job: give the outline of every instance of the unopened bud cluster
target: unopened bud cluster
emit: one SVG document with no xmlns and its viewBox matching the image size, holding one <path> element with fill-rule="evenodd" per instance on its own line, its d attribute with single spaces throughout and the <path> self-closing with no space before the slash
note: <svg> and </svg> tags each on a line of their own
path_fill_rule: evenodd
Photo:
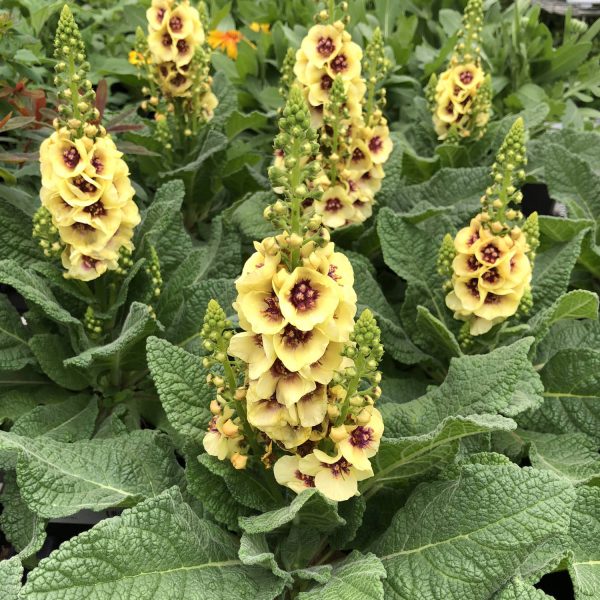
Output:
<svg viewBox="0 0 600 600">
<path fill-rule="evenodd" d="M 498 153 L 492 171 L 493 182 L 482 199 L 483 211 L 472 219 L 470 225 L 460 230 L 454 239 L 453 249 L 449 246 L 447 237 L 442 245 L 438 263 L 441 271 L 447 271 L 451 259 L 451 290 L 446 297 L 446 304 L 454 313 L 454 317 L 468 322 L 470 335 L 484 334 L 494 326 L 520 311 L 527 312 L 531 305 L 531 293 L 530 286 L 535 249 L 538 245 L 537 214 L 532 214 L 523 225 L 523 216 L 517 208 L 522 196 L 517 188 L 524 175 L 520 168 L 525 162 L 525 131 L 522 119 L 518 119 L 512 127 Z"/>
<path fill-rule="evenodd" d="M 65 276 L 86 281 L 97 278 L 108 270 L 117 270 L 121 248 L 133 249 L 131 241 L 133 230 L 140 220 L 138 209 L 133 199 L 134 191 L 129 179 L 128 167 L 110 136 L 102 126 L 96 123 L 97 111 L 90 108 L 94 93 L 80 75 L 86 68 L 84 48 L 77 26 L 69 9 L 65 5 L 59 20 L 56 38 L 57 69 L 61 75 L 57 80 L 60 100 L 69 99 L 70 104 L 60 104 L 59 109 L 60 118 L 55 121 L 56 131 L 40 145 L 41 186 L 40 195 L 42 205 L 47 212 L 41 213 L 34 223 L 34 235 L 38 236 L 49 212 L 52 226 L 58 233 L 62 250 L 61 260 L 66 271 Z M 49 241 L 48 257 L 57 250 L 56 241 Z"/>
<path fill-rule="evenodd" d="M 490 117 L 491 101 L 491 78 L 482 70 L 480 55 L 480 39 L 483 22 L 483 13 L 482 0 L 469 0 L 463 16 L 463 27 L 459 33 L 459 38 L 448 67 L 439 77 L 433 74 L 427 88 L 427 95 L 433 114 L 434 126 L 439 140 L 449 139 L 455 141 L 468 137 L 479 138 L 484 134 Z"/>
<path fill-rule="evenodd" d="M 389 68 L 389 62 L 385 57 L 381 32 L 376 30 L 363 56 L 363 51 L 346 30 L 343 20 L 336 20 L 326 11 L 316 19 L 321 21 L 310 29 L 296 54 L 293 72 L 310 109 L 311 123 L 318 131 L 318 156 L 322 164 L 319 184 L 324 192 L 321 198 L 305 205 L 305 209 L 318 215 L 326 226 L 332 228 L 365 221 L 372 213 L 375 194 L 380 188 L 384 175 L 383 166 L 392 151 L 392 145 L 386 120 L 383 116 L 382 109 L 385 99 L 385 89 L 376 89 Z M 284 70 L 284 87 L 289 86 L 291 57 L 287 57 Z M 286 155 L 285 147 L 283 153 L 277 154 L 275 164 L 281 167 Z M 366 81 L 361 74 L 363 58 L 365 65 Z"/>
</svg>

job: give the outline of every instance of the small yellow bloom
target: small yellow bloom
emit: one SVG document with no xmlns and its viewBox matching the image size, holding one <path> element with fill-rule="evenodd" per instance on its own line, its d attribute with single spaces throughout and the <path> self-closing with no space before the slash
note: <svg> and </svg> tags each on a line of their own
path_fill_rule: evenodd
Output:
<svg viewBox="0 0 600 600">
<path fill-rule="evenodd" d="M 133 65 L 144 64 L 146 63 L 146 60 L 143 54 L 134 50 L 129 51 L 128 59 L 129 63 Z"/>
<path fill-rule="evenodd" d="M 238 44 L 243 40 L 243 34 L 237 30 L 229 30 L 225 31 L 217 30 L 210 30 L 207 40 L 212 49 L 219 49 L 226 52 L 227 56 L 232 59 L 237 59 L 238 53 Z"/>
<path fill-rule="evenodd" d="M 252 31 L 256 32 L 269 33 L 270 31 L 270 24 L 268 23 L 263 23 L 253 22 L 249 24 L 249 27 Z"/>
</svg>

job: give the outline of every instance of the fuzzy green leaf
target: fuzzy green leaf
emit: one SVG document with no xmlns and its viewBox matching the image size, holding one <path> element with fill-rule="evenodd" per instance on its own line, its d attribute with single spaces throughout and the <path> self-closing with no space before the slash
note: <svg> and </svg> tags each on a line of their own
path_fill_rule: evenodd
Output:
<svg viewBox="0 0 600 600">
<path fill-rule="evenodd" d="M 194 438 L 197 442 L 201 439 L 206 431 L 211 415 L 209 409 L 210 402 L 214 395 L 214 391 L 206 381 L 206 370 L 202 365 L 201 359 L 166 341 L 151 336 L 147 341 L 147 358 L 150 371 L 168 420 L 175 429 L 184 436 Z"/>
<path fill-rule="evenodd" d="M 565 478 L 574 484 L 586 483 L 591 480 L 600 478 L 600 459 L 596 442 L 591 438 L 583 433 L 551 434 L 520 430 L 515 434 L 530 444 L 529 455 L 532 466 L 541 469 L 547 469 Z"/>
<path fill-rule="evenodd" d="M 301 592 L 298 596 L 298 600 L 384 600 L 384 592 L 382 580 L 386 578 L 386 571 L 382 563 L 375 555 L 370 553 L 364 554 L 354 550 L 347 558 L 334 566 L 331 579 L 323 585 L 316 585 L 306 592 Z"/>
<path fill-rule="evenodd" d="M 0 561 L 0 580 L 2 587 L 3 600 L 18 600 L 20 597 L 21 583 L 24 571 L 20 558 L 17 556 Z"/>
<path fill-rule="evenodd" d="M 301 522 L 304 527 L 312 528 L 318 531 L 327 532 L 346 523 L 337 513 L 337 503 L 327 499 L 314 489 L 310 489 L 303 492 L 295 498 L 288 506 L 259 515 L 248 517 L 240 517 L 239 522 L 243 531 L 250 534 L 271 532 L 292 522 L 296 523 Z"/>
<path fill-rule="evenodd" d="M 66 339 L 60 335 L 47 333 L 33 335 L 29 342 L 30 347 L 36 358 L 41 368 L 48 377 L 62 387 L 72 390 L 81 390 L 87 387 L 89 384 L 88 378 L 82 373 L 75 368 L 64 365 L 64 361 L 73 356 L 73 351 L 70 345 Z"/>
<path fill-rule="evenodd" d="M 507 581 L 516 575 L 521 564 L 542 543 L 565 532 L 569 524 L 569 515 L 576 495 L 570 484 L 545 471 L 522 469 L 514 465 L 498 466 L 469 465 L 464 467 L 459 479 L 446 482 L 436 482 L 420 486 L 394 518 L 391 525 L 374 549 L 386 568 L 388 577 L 384 584 L 386 600 L 429 600 L 433 598 L 459 598 L 463 600 L 481 600 L 502 589 Z"/>
<path fill-rule="evenodd" d="M 199 518 L 183 500 L 178 490 L 170 489 L 155 498 L 151 498 L 115 518 L 104 520 L 93 528 L 66 543 L 39 564 L 30 575 L 22 593 L 23 600 L 79 600 L 83 597 L 93 597 L 98 599 L 145 600 L 164 598 L 171 600 L 221 600 L 225 598 L 238 598 L 242 600 L 272 600 L 283 588 L 283 582 L 261 567 L 244 566 L 237 557 L 238 542 L 214 524 Z"/>
<path fill-rule="evenodd" d="M 600 487 L 593 487 L 583 486 L 578 488 L 577 497 L 571 517 L 571 522 L 569 534 L 569 547 L 572 553 L 572 558 L 569 562 L 569 569 L 575 593 L 576 600 L 597 600 L 600 587 L 600 547 L 598 543 L 600 536 Z"/>
<path fill-rule="evenodd" d="M 32 236 L 33 224 L 31 218 L 20 210 L 15 210 L 3 197 L 0 203 L 0 221 L 3 225 L 0 229 L 0 260 L 7 259 L 13 259 L 17 261 L 22 265 L 27 266 L 37 261 L 43 260 L 43 255 Z"/>
<path fill-rule="evenodd" d="M 501 591 L 494 595 L 492 600 L 551 600 L 551 597 L 546 595 L 542 590 L 537 589 L 531 585 L 522 581 L 521 579 L 515 578 Z"/>
<path fill-rule="evenodd" d="M 165 489 L 181 481 L 181 469 L 166 438 L 157 432 L 143 430 L 115 438 L 65 443 L 44 437 L 32 439 L 0 431 L 0 449 L 18 450 L 20 455 L 17 467 L 17 475 L 20 492 L 30 508 L 41 516 L 51 518 L 69 515 L 86 508 L 98 511 L 110 507 L 131 505 L 146 497 L 155 496 Z"/>
<path fill-rule="evenodd" d="M 386 425 L 386 435 L 403 436 L 420 434 L 432 431 L 447 417 L 492 414 L 499 413 L 507 417 L 512 417 L 533 406 L 539 406 L 542 401 L 542 386 L 539 378 L 528 359 L 528 352 L 534 338 L 525 338 L 511 345 L 499 348 L 485 355 L 470 355 L 452 359 L 446 380 L 438 387 L 431 389 L 427 394 L 410 402 L 399 404 L 388 403 L 382 406 L 382 411 Z"/>
<path fill-rule="evenodd" d="M 15 370 L 19 370 L 31 363 L 35 362 L 31 352 L 28 346 L 28 332 L 21 320 L 20 316 L 6 296 L 2 295 L 0 298 L 0 370 L 10 371 Z"/>
</svg>

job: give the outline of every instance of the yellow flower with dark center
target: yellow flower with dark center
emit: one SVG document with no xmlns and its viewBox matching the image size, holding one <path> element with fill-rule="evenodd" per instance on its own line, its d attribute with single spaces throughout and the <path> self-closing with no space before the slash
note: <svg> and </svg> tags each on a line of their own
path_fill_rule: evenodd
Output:
<svg viewBox="0 0 600 600">
<path fill-rule="evenodd" d="M 304 374 L 304 370 L 293 372 L 287 369 L 278 357 L 273 363 L 270 368 L 263 372 L 251 386 L 259 398 L 271 398 L 274 394 L 279 403 L 289 407 L 298 402 L 300 398 L 314 390 L 316 386 L 316 379 Z"/>
<path fill-rule="evenodd" d="M 351 219 L 354 214 L 354 209 L 352 201 L 346 191 L 341 185 L 328 188 L 320 198 L 314 202 L 314 207 L 317 214 L 321 215 L 323 224 L 329 227 L 336 228 L 345 224 Z"/>
<path fill-rule="evenodd" d="M 363 470 L 368 470 L 370 466 L 369 458 L 373 457 L 378 452 L 380 440 L 383 434 L 384 428 L 383 420 L 379 411 L 374 408 L 370 408 L 370 419 L 366 423 L 349 426 L 341 425 L 340 427 L 343 438 L 338 442 L 338 447 L 344 459 L 357 468 Z"/>
<path fill-rule="evenodd" d="M 227 56 L 233 60 L 237 59 L 238 53 L 238 45 L 244 38 L 242 33 L 237 30 L 229 30 L 225 31 L 217 30 L 210 30 L 207 41 L 211 48 L 215 49 L 219 49 L 226 52 Z"/>
<path fill-rule="evenodd" d="M 304 54 L 306 61 L 314 65 L 318 68 L 324 67 L 326 63 L 332 60 L 341 52 L 343 43 L 342 38 L 342 30 L 334 25 L 322 25 L 318 24 L 313 26 L 302 41 L 300 49 Z"/>
<path fill-rule="evenodd" d="M 269 336 L 258 334 L 251 332 L 242 332 L 233 336 L 230 342 L 228 351 L 230 355 L 239 358 L 248 364 L 250 379 L 256 379 L 271 368 L 276 358 L 271 338 Z"/>
<path fill-rule="evenodd" d="M 89 281 L 97 278 L 105 273 L 109 266 L 109 261 L 91 256 L 82 252 L 78 249 L 68 245 L 63 252 L 61 258 L 63 266 L 67 270 L 66 277 L 77 279 L 83 281 Z"/>
</svg>

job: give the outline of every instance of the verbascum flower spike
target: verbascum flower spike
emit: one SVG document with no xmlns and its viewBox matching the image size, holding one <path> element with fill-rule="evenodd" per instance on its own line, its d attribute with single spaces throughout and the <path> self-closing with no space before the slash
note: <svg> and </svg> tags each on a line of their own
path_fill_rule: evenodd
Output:
<svg viewBox="0 0 600 600">
<path fill-rule="evenodd" d="M 217 387 L 217 400 L 210 406 L 213 413 L 204 445 L 208 453 L 233 463 L 273 469 L 276 482 L 297 492 L 314 486 L 330 499 L 343 501 L 358 493 L 358 481 L 373 475 L 369 459 L 376 453 L 383 430 L 381 415 L 372 405 L 380 393 L 377 366 L 382 354 L 377 325 L 367 310 L 355 325 L 356 303 L 353 269 L 347 257 L 337 251 L 319 217 L 302 211 L 302 204 L 321 198 L 319 175 L 322 170 L 318 155 L 317 132 L 311 128 L 309 111 L 300 89 L 293 86 L 279 122 L 280 132 L 274 141 L 279 163 L 270 168 L 269 176 L 280 197 L 266 212 L 267 217 L 284 231 L 254 244 L 256 252 L 248 259 L 236 284 L 238 295 L 234 305 L 242 332 L 226 336 L 224 332 L 233 333 L 223 313 L 210 303 L 202 333 L 206 352 L 205 366 L 218 365 L 219 371 L 210 378 Z"/>
<path fill-rule="evenodd" d="M 332 229 L 351 224 L 363 222 L 371 216 L 376 193 L 380 188 L 384 174 L 383 167 L 393 148 L 386 120 L 382 112 L 386 92 L 380 85 L 389 67 L 389 61 L 385 58 L 383 40 L 380 30 L 375 31 L 364 53 L 364 65 L 367 81 L 362 76 L 363 51 L 351 38 L 345 27 L 346 18 L 336 20 L 336 14 L 347 12 L 347 4 L 331 2 L 328 10 L 322 11 L 316 17 L 317 24 L 309 30 L 295 56 L 293 73 L 311 112 L 311 125 L 319 130 L 320 151 L 324 160 L 324 170 L 318 181 L 324 192 L 322 202 L 304 205 L 305 210 L 316 212 L 327 226 Z M 287 89 L 289 76 L 289 65 L 286 59 L 282 91 Z"/>
<path fill-rule="evenodd" d="M 464 12 L 462 28 L 459 32 L 458 40 L 448 67 L 439 77 L 434 74 L 430 80 L 426 92 L 433 114 L 433 120 L 438 139 L 456 142 L 468 137 L 479 138 L 485 133 L 490 114 L 492 93 L 490 76 L 485 74 L 482 68 L 480 54 L 480 38 L 483 25 L 483 7 L 482 0 L 469 0 Z"/>
<path fill-rule="evenodd" d="M 45 237 L 40 242 L 47 256 L 53 256 L 58 248 L 62 248 L 61 260 L 66 271 L 65 276 L 86 281 L 93 280 L 109 270 L 118 270 L 121 249 L 133 250 L 131 239 L 134 227 L 140 222 L 139 211 L 133 199 L 134 191 L 129 179 L 129 170 L 111 137 L 99 123 L 99 111 L 94 107 L 95 95 L 87 75 L 89 69 L 81 36 L 69 8 L 65 6 L 61 12 L 55 42 L 56 74 L 59 102 L 58 110 L 59 116 L 54 123 L 56 131 L 40 145 L 40 164 L 42 180 L 40 195 L 43 211 L 38 213 L 34 221 L 34 236 Z M 54 228 L 60 239 L 51 241 L 46 236 L 55 235 Z M 52 231 L 47 230 L 47 214 L 51 219 Z M 46 248 L 42 242 L 47 242 L 51 245 Z"/>
<path fill-rule="evenodd" d="M 531 215 L 523 226 L 523 216 L 519 208 L 523 196 L 518 187 L 526 176 L 523 167 L 526 163 L 525 130 L 523 121 L 520 117 L 513 124 L 498 153 L 491 173 L 492 181 L 481 200 L 482 212 L 472 219 L 470 225 L 460 230 L 454 239 L 454 256 L 452 260 L 451 290 L 446 297 L 446 305 L 455 312 L 453 317 L 468 322 L 470 335 L 479 335 L 487 332 L 495 325 L 520 312 L 527 312 L 531 305 L 530 285 L 534 252 L 538 244 L 537 215 Z M 440 252 L 440 265 L 446 265 L 450 252 L 445 241 Z"/>
<path fill-rule="evenodd" d="M 154 110 L 158 123 L 167 119 L 174 120 L 176 114 L 182 121 L 170 124 L 169 128 L 178 127 L 186 137 L 195 135 L 199 126 L 211 119 L 218 102 L 211 90 L 212 79 L 209 74 L 210 66 L 210 52 L 205 33 L 205 25 L 207 17 L 205 4 L 201 2 L 197 8 L 193 7 L 188 0 L 153 0 L 147 12 L 148 32 L 145 38 L 138 32 L 136 36 L 136 52 L 144 58 L 137 62 L 146 67 L 145 75 L 148 85 L 147 98 L 141 107 L 150 110 Z M 178 104 L 178 110 L 169 111 L 169 106 L 172 102 Z"/>
</svg>

